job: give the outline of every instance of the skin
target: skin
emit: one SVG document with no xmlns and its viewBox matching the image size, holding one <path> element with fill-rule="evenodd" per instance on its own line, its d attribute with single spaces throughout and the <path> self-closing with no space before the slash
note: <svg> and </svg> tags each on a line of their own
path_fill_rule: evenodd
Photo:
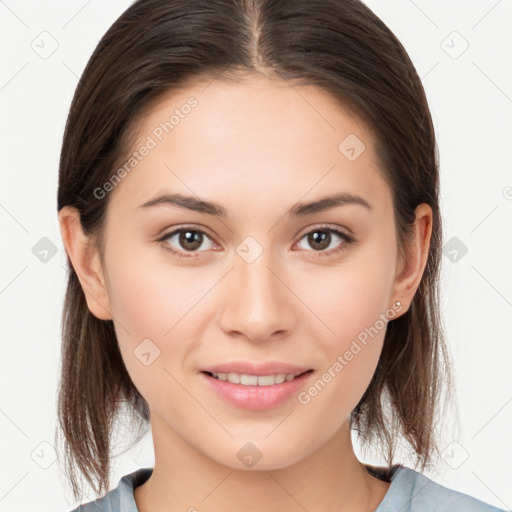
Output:
<svg viewBox="0 0 512 512">
<path fill-rule="evenodd" d="M 248 411 L 227 403 L 205 386 L 198 372 L 206 366 L 236 360 L 283 361 L 314 369 L 317 378 L 347 350 L 356 336 L 400 300 L 403 314 L 409 307 L 425 267 L 431 233 L 432 211 L 425 203 L 416 209 L 415 239 L 401 258 L 397 248 L 391 191 L 379 171 L 370 131 L 356 118 L 348 114 L 328 93 L 314 86 L 291 87 L 289 83 L 254 76 L 244 82 L 205 82 L 168 95 L 139 125 L 140 142 L 193 95 L 199 103 L 111 192 L 105 227 L 106 248 L 102 259 L 93 240 L 84 236 L 74 210 L 65 206 L 58 215 L 64 244 L 83 287 L 90 311 L 100 319 L 113 319 L 123 358 L 133 381 L 150 406 L 155 458 L 154 474 L 133 493 L 140 512 L 197 510 L 204 511 L 264 510 L 351 511 L 375 511 L 390 485 L 370 475 L 355 455 L 350 436 L 348 417 L 368 386 L 377 365 L 385 333 L 385 327 L 307 404 L 301 404 L 295 396 L 278 407 L 263 411 Z M 169 205 L 137 210 L 138 206 L 164 191 L 192 195 L 221 204 L 229 214 L 223 219 Z M 308 202 L 335 192 L 347 191 L 362 197 L 371 205 L 371 211 L 353 203 L 296 219 L 284 213 L 298 201 Z M 190 226 L 207 232 L 195 257 L 179 258 L 165 249 L 165 245 L 186 253 L 177 236 L 158 242 L 163 233 Z M 333 233 L 328 249 L 317 248 L 305 234 L 324 224 L 354 236 L 356 243 L 348 244 Z M 355 134 L 367 147 L 357 159 L 351 162 L 337 148 L 349 134 Z M 250 234 L 264 250 L 256 260 L 249 264 L 235 252 L 239 244 Z M 147 337 L 160 349 L 160 354 L 149 367 L 139 362 L 133 351 Z M 263 457 L 249 470 L 236 455 L 249 440 L 259 449 Z"/>
</svg>

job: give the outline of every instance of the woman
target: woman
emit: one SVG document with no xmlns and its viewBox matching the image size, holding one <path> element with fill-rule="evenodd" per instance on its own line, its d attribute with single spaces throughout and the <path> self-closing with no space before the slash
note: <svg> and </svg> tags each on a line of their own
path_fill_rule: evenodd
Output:
<svg viewBox="0 0 512 512">
<path fill-rule="evenodd" d="M 59 222 L 70 266 L 63 321 L 63 360 L 59 401 L 59 417 L 69 478 L 76 497 L 80 497 L 80 475 L 101 495 L 108 491 L 114 428 L 130 414 L 135 428 L 151 424 L 156 464 L 125 476 L 114 490 L 78 510 L 162 511 L 177 510 L 304 510 L 312 511 L 459 510 L 490 511 L 499 509 L 435 483 L 417 471 L 393 460 L 399 438 L 408 441 L 421 472 L 439 451 L 434 430 L 442 389 L 451 390 L 451 377 L 438 308 L 438 280 L 442 241 L 437 154 L 434 130 L 422 85 L 403 47 L 384 24 L 359 1 L 200 1 L 138 0 L 113 25 L 100 42 L 83 73 L 70 110 L 61 156 L 58 198 Z M 367 446 L 378 446 L 386 456 L 387 467 L 370 466 L 357 460 L 350 437 L 353 429 Z"/>
</svg>

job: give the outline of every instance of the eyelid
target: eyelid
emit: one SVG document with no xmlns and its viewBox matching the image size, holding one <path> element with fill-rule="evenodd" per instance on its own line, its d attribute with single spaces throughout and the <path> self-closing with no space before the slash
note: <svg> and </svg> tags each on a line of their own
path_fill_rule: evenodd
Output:
<svg viewBox="0 0 512 512">
<path fill-rule="evenodd" d="M 309 233 L 316 231 L 321 231 L 323 230 L 338 233 L 344 237 L 351 240 L 355 241 L 354 237 L 350 234 L 352 232 L 346 228 L 342 228 L 341 226 L 328 224 L 321 224 L 317 225 L 314 225 L 307 228 L 299 235 L 297 235 L 298 240 L 299 240 Z M 344 232 L 343 229 L 346 229 L 349 233 Z"/>
<path fill-rule="evenodd" d="M 177 227 L 172 228 L 168 231 L 164 230 L 162 234 L 158 236 L 157 241 L 160 241 L 182 231 L 190 230 L 199 232 L 204 234 L 214 241 L 215 241 L 215 237 L 209 230 L 209 229 L 203 226 L 193 225 L 189 225 L 185 224 Z"/>
</svg>

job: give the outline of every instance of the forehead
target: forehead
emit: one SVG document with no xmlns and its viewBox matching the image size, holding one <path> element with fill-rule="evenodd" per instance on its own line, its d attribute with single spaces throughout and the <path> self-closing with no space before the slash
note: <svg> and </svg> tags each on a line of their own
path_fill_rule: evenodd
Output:
<svg viewBox="0 0 512 512">
<path fill-rule="evenodd" d="M 140 119 L 137 126 L 137 141 L 131 149 L 134 156 L 121 183 L 117 185 L 113 195 L 135 207 L 159 191 L 167 190 L 196 195 L 204 199 L 215 198 L 216 202 L 237 203 L 242 208 L 261 208 L 285 201 L 288 206 L 302 198 L 311 199 L 321 194 L 343 191 L 378 200 L 389 200 L 389 191 L 377 166 L 373 141 L 366 127 L 327 92 L 315 86 L 296 85 L 280 80 L 255 77 L 241 81 L 205 81 L 171 92 Z"/>
</svg>

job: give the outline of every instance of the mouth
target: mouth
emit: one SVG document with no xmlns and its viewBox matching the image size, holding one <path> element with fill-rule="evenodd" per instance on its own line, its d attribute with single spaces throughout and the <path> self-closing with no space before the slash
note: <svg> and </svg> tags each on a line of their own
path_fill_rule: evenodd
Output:
<svg viewBox="0 0 512 512">
<path fill-rule="evenodd" d="M 202 368 L 199 373 L 201 380 L 209 390 L 232 406 L 248 410 L 259 411 L 273 409 L 290 402 L 302 389 L 309 385 L 315 374 L 315 370 L 283 361 L 273 361 L 257 362 L 249 360 L 226 362 Z"/>
<path fill-rule="evenodd" d="M 226 373 L 222 372 L 213 372 L 203 371 L 203 373 L 215 379 L 233 384 L 237 384 L 243 386 L 254 386 L 265 387 L 292 381 L 306 374 L 313 372 L 314 370 L 310 369 L 305 371 L 296 373 L 282 373 L 267 375 L 242 374 L 233 372 Z"/>
<path fill-rule="evenodd" d="M 276 408 L 293 400 L 302 389 L 309 386 L 315 372 L 311 369 L 306 371 L 302 370 L 298 373 L 281 373 L 262 375 L 227 372 L 201 371 L 199 374 L 207 388 L 217 396 L 221 397 L 225 402 L 237 408 L 255 411 L 262 411 Z"/>
</svg>

